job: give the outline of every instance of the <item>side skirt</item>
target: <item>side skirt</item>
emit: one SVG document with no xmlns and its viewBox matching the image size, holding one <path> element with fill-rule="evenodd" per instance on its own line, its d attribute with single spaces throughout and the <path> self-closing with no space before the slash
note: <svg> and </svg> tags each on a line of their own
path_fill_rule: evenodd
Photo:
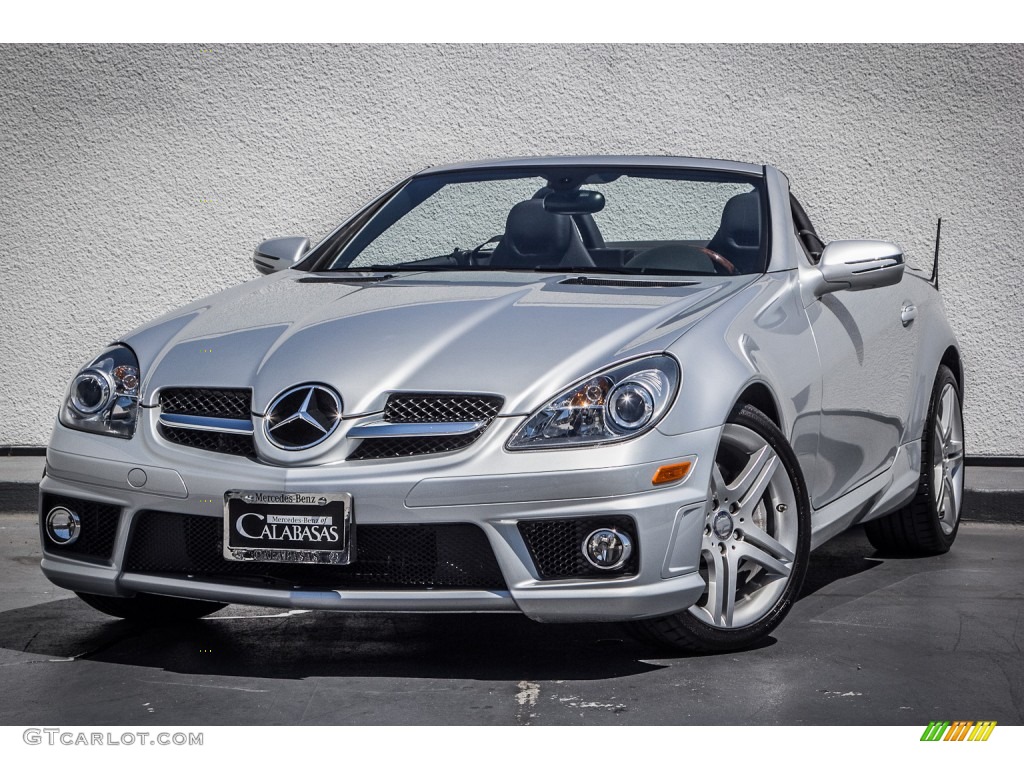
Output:
<svg viewBox="0 0 1024 768">
<path fill-rule="evenodd" d="M 891 466 L 883 472 L 820 509 L 812 512 L 812 550 L 850 527 L 882 516 L 903 506 L 913 498 L 917 491 L 921 470 L 921 440 L 901 445 Z"/>
</svg>

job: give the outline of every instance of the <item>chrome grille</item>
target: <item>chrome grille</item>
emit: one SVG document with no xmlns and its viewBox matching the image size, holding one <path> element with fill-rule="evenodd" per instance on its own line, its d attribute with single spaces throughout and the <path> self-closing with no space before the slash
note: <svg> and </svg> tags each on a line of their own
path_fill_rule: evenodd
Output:
<svg viewBox="0 0 1024 768">
<path fill-rule="evenodd" d="M 388 398 L 383 415 L 385 421 L 393 423 L 424 423 L 481 422 L 483 426 L 470 434 L 450 436 L 406 437 L 364 439 L 353 453 L 348 456 L 348 460 L 364 460 L 397 458 L 450 452 L 464 448 L 476 441 L 499 412 L 504 398 L 495 396 L 460 394 L 393 394 Z"/>
<path fill-rule="evenodd" d="M 159 398 L 162 413 L 249 421 L 251 417 L 251 389 L 165 388 L 160 391 Z M 251 435 L 241 435 L 210 431 L 178 428 L 160 424 L 160 434 L 169 442 L 196 449 L 225 454 L 241 456 L 252 459 L 256 457 L 255 445 Z"/>
<path fill-rule="evenodd" d="M 160 391 L 160 403 L 162 412 L 185 415 L 206 416 L 218 418 L 250 419 L 251 405 L 251 390 L 247 389 L 174 388 L 166 388 Z"/>
<path fill-rule="evenodd" d="M 466 422 L 491 421 L 498 413 L 503 403 L 503 398 L 495 396 L 424 394 L 392 394 L 388 399 L 383 414 L 386 421 L 397 423 Z"/>
</svg>

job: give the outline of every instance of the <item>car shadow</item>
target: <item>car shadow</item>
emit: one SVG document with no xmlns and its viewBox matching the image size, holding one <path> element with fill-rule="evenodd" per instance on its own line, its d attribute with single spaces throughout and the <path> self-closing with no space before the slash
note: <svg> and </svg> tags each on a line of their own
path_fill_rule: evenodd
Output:
<svg viewBox="0 0 1024 768">
<path fill-rule="evenodd" d="M 855 526 L 832 539 L 811 553 L 809 567 L 798 600 L 806 598 L 833 583 L 858 575 L 881 565 L 883 560 L 878 559 L 878 554 L 868 542 L 860 526 Z"/>
<path fill-rule="evenodd" d="M 172 625 L 142 624 L 105 617 L 73 597 L 0 613 L 0 647 L 49 657 L 158 668 L 179 673 L 264 678 L 350 677 L 465 678 L 488 680 L 557 679 L 589 680 L 622 677 L 657 670 L 666 665 L 653 659 L 679 658 L 678 654 L 634 640 L 617 624 L 543 625 L 517 615 L 359 615 L 324 612 L 280 612 L 270 609 L 234 605 L 206 619 Z"/>
<path fill-rule="evenodd" d="M 0 613 L 0 648 L 50 657 L 164 669 L 175 673 L 256 678 L 301 679 L 311 677 L 465 678 L 501 681 L 532 679 L 598 680 L 641 674 L 703 656 L 671 649 L 635 638 L 620 624 L 539 624 L 519 615 L 394 615 L 291 611 L 235 605 L 204 619 L 178 624 L 137 623 L 108 618 L 73 597 Z M 801 595 L 802 599 L 835 582 L 863 572 L 881 563 L 865 556 L 872 551 L 858 530 L 841 535 L 812 553 L 811 565 Z M 738 653 L 759 653 L 776 644 L 770 636 L 759 643 Z"/>
</svg>

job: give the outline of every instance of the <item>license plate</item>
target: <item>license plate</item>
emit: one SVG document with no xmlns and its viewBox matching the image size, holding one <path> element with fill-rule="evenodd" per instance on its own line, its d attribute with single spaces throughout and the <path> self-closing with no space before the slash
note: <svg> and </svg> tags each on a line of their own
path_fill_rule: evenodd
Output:
<svg viewBox="0 0 1024 768">
<path fill-rule="evenodd" d="M 324 564 L 349 564 L 353 558 L 352 533 L 352 496 L 347 493 L 333 493 L 233 490 L 225 493 L 223 558 L 234 561 Z"/>
</svg>

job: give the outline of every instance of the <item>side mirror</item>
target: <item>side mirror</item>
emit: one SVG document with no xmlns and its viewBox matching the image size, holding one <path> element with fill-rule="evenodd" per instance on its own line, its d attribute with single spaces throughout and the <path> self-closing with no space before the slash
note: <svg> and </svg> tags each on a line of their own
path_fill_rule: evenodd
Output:
<svg viewBox="0 0 1024 768">
<path fill-rule="evenodd" d="M 264 275 L 290 268 L 300 261 L 310 249 L 310 240 L 305 237 L 282 237 L 265 240 L 256 247 L 253 257 L 253 262 L 257 270 Z"/>
<path fill-rule="evenodd" d="M 830 242 L 823 250 L 817 269 L 820 276 L 813 287 L 816 296 L 843 290 L 863 290 L 897 284 L 901 281 L 905 265 L 902 251 L 897 245 L 885 241 L 863 240 L 840 240 Z"/>
</svg>

